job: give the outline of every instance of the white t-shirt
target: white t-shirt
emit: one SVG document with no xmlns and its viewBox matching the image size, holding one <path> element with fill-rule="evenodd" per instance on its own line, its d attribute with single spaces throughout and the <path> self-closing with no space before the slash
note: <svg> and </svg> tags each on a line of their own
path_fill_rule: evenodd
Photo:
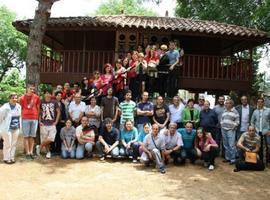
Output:
<svg viewBox="0 0 270 200">
<path fill-rule="evenodd" d="M 69 106 L 69 113 L 73 115 L 73 120 L 78 119 L 80 115 L 80 114 L 85 112 L 86 104 L 83 102 L 82 101 L 78 104 L 75 103 L 75 101 L 72 101 Z"/>
</svg>

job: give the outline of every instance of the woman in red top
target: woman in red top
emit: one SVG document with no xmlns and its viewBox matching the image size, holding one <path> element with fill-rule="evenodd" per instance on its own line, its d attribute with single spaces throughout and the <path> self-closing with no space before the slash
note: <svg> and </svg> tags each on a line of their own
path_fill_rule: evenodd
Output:
<svg viewBox="0 0 270 200">
<path fill-rule="evenodd" d="M 114 87 L 116 92 L 115 96 L 118 98 L 119 102 L 121 102 L 125 99 L 123 99 L 124 88 L 126 84 L 126 69 L 122 66 L 122 62 L 121 59 L 117 59 L 115 64 L 116 66 L 115 74 L 114 79 Z"/>
<path fill-rule="evenodd" d="M 100 73 L 99 71 L 94 71 L 93 76 L 89 81 L 91 89 L 91 93 L 89 97 L 94 96 L 92 95 L 96 96 L 97 101 L 98 105 L 101 101 L 102 96 L 102 92 L 103 92 L 101 88 L 102 88 L 102 82 L 101 78 Z"/>
<path fill-rule="evenodd" d="M 218 146 L 216 142 L 212 137 L 211 133 L 206 133 L 202 127 L 199 127 L 197 130 L 197 134 L 195 138 L 195 148 L 197 152 L 197 156 L 205 162 L 205 166 L 208 167 L 209 170 L 214 170 L 214 165 L 215 159 L 218 155 Z"/>
<path fill-rule="evenodd" d="M 108 88 L 112 87 L 113 73 L 113 68 L 111 64 L 107 63 L 106 65 L 105 63 L 104 70 L 104 74 L 101 75 L 102 88 L 103 94 L 104 96 L 108 94 L 107 93 Z"/>
<path fill-rule="evenodd" d="M 136 69 L 136 64 L 138 60 L 138 53 L 137 51 L 133 51 L 132 56 L 132 58 L 129 63 L 129 67 L 127 71 L 128 71 L 128 82 L 129 88 L 132 92 L 132 100 L 136 101 L 137 98 L 139 94 L 137 93 L 139 93 L 138 88 L 139 87 L 137 83 L 136 76 L 137 76 Z"/>
</svg>

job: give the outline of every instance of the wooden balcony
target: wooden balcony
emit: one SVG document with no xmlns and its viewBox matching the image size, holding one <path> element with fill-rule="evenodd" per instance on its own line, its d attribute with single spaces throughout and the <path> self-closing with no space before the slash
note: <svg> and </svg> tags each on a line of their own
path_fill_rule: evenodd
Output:
<svg viewBox="0 0 270 200">
<path fill-rule="evenodd" d="M 184 56 L 183 65 L 179 70 L 179 87 L 184 89 L 197 90 L 240 90 L 247 91 L 250 87 L 252 75 L 252 60 L 232 57 L 226 57 L 203 55 L 192 55 L 188 54 Z M 50 52 L 46 52 L 42 57 L 41 78 L 41 82 L 56 84 L 67 82 L 76 82 L 81 80 L 83 76 L 89 77 L 94 70 L 102 71 L 105 63 L 114 63 L 115 57 L 115 51 L 72 51 L 64 50 L 66 51 Z"/>
</svg>

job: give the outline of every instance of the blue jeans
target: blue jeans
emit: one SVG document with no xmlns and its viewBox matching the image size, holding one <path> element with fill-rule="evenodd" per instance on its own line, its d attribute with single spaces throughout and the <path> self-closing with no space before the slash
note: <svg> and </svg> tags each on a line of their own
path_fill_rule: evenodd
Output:
<svg viewBox="0 0 270 200">
<path fill-rule="evenodd" d="M 76 159 L 83 159 L 84 157 L 84 153 L 86 150 L 89 154 L 90 153 L 93 151 L 93 144 L 91 143 L 87 143 L 85 144 L 78 144 L 76 150 Z"/>
<path fill-rule="evenodd" d="M 75 158 L 75 147 L 73 147 L 71 152 L 67 151 L 65 148 L 64 144 L 62 142 L 61 149 L 61 157 L 64 159 L 71 158 Z"/>
<path fill-rule="evenodd" d="M 24 137 L 36 137 L 36 134 L 38 126 L 38 120 L 22 120 L 22 129 Z"/>
<path fill-rule="evenodd" d="M 132 157 L 134 160 L 138 160 L 137 159 L 139 155 L 139 145 L 138 143 L 134 143 L 132 144 L 131 144 L 129 149 L 125 148 L 127 147 L 122 146 L 120 147 L 119 154 L 122 156 L 132 156 Z"/>
<path fill-rule="evenodd" d="M 137 124 L 137 126 L 138 134 L 142 132 L 143 130 L 143 125 L 145 124 Z"/>
<path fill-rule="evenodd" d="M 99 141 L 97 141 L 96 145 L 97 151 L 98 149 L 98 153 L 100 156 L 104 156 L 104 154 L 105 154 L 103 150 L 104 150 L 104 145 Z M 119 155 L 119 149 L 117 145 L 115 148 L 114 148 L 110 151 L 110 155 L 114 158 L 117 158 Z M 111 146 L 110 144 L 109 146 Z"/>
<path fill-rule="evenodd" d="M 223 144 L 225 152 L 225 159 L 230 161 L 233 162 L 235 161 L 236 151 L 236 147 L 235 143 L 236 137 L 236 131 L 234 130 L 226 130 L 222 128 L 221 131 L 222 132 Z"/>
<path fill-rule="evenodd" d="M 186 162 L 184 161 L 188 158 L 189 158 L 191 162 L 195 162 L 197 156 L 196 151 L 194 148 L 187 149 L 183 148 L 181 150 L 181 162 L 184 163 Z"/>
</svg>

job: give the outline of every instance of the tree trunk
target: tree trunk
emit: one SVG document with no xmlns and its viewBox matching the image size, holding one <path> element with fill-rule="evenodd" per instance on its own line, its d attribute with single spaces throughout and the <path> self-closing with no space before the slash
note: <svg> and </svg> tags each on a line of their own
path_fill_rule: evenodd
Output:
<svg viewBox="0 0 270 200">
<path fill-rule="evenodd" d="M 28 40 L 27 50 L 26 67 L 26 84 L 33 84 L 37 88 L 40 82 L 40 75 L 41 57 L 42 43 L 44 35 L 46 31 L 47 23 L 51 13 L 51 8 L 53 4 L 53 3 L 58 0 L 38 0 L 39 2 L 38 6 L 35 12 L 35 18 L 34 16 L 33 22 L 30 27 L 30 32 Z"/>
</svg>

